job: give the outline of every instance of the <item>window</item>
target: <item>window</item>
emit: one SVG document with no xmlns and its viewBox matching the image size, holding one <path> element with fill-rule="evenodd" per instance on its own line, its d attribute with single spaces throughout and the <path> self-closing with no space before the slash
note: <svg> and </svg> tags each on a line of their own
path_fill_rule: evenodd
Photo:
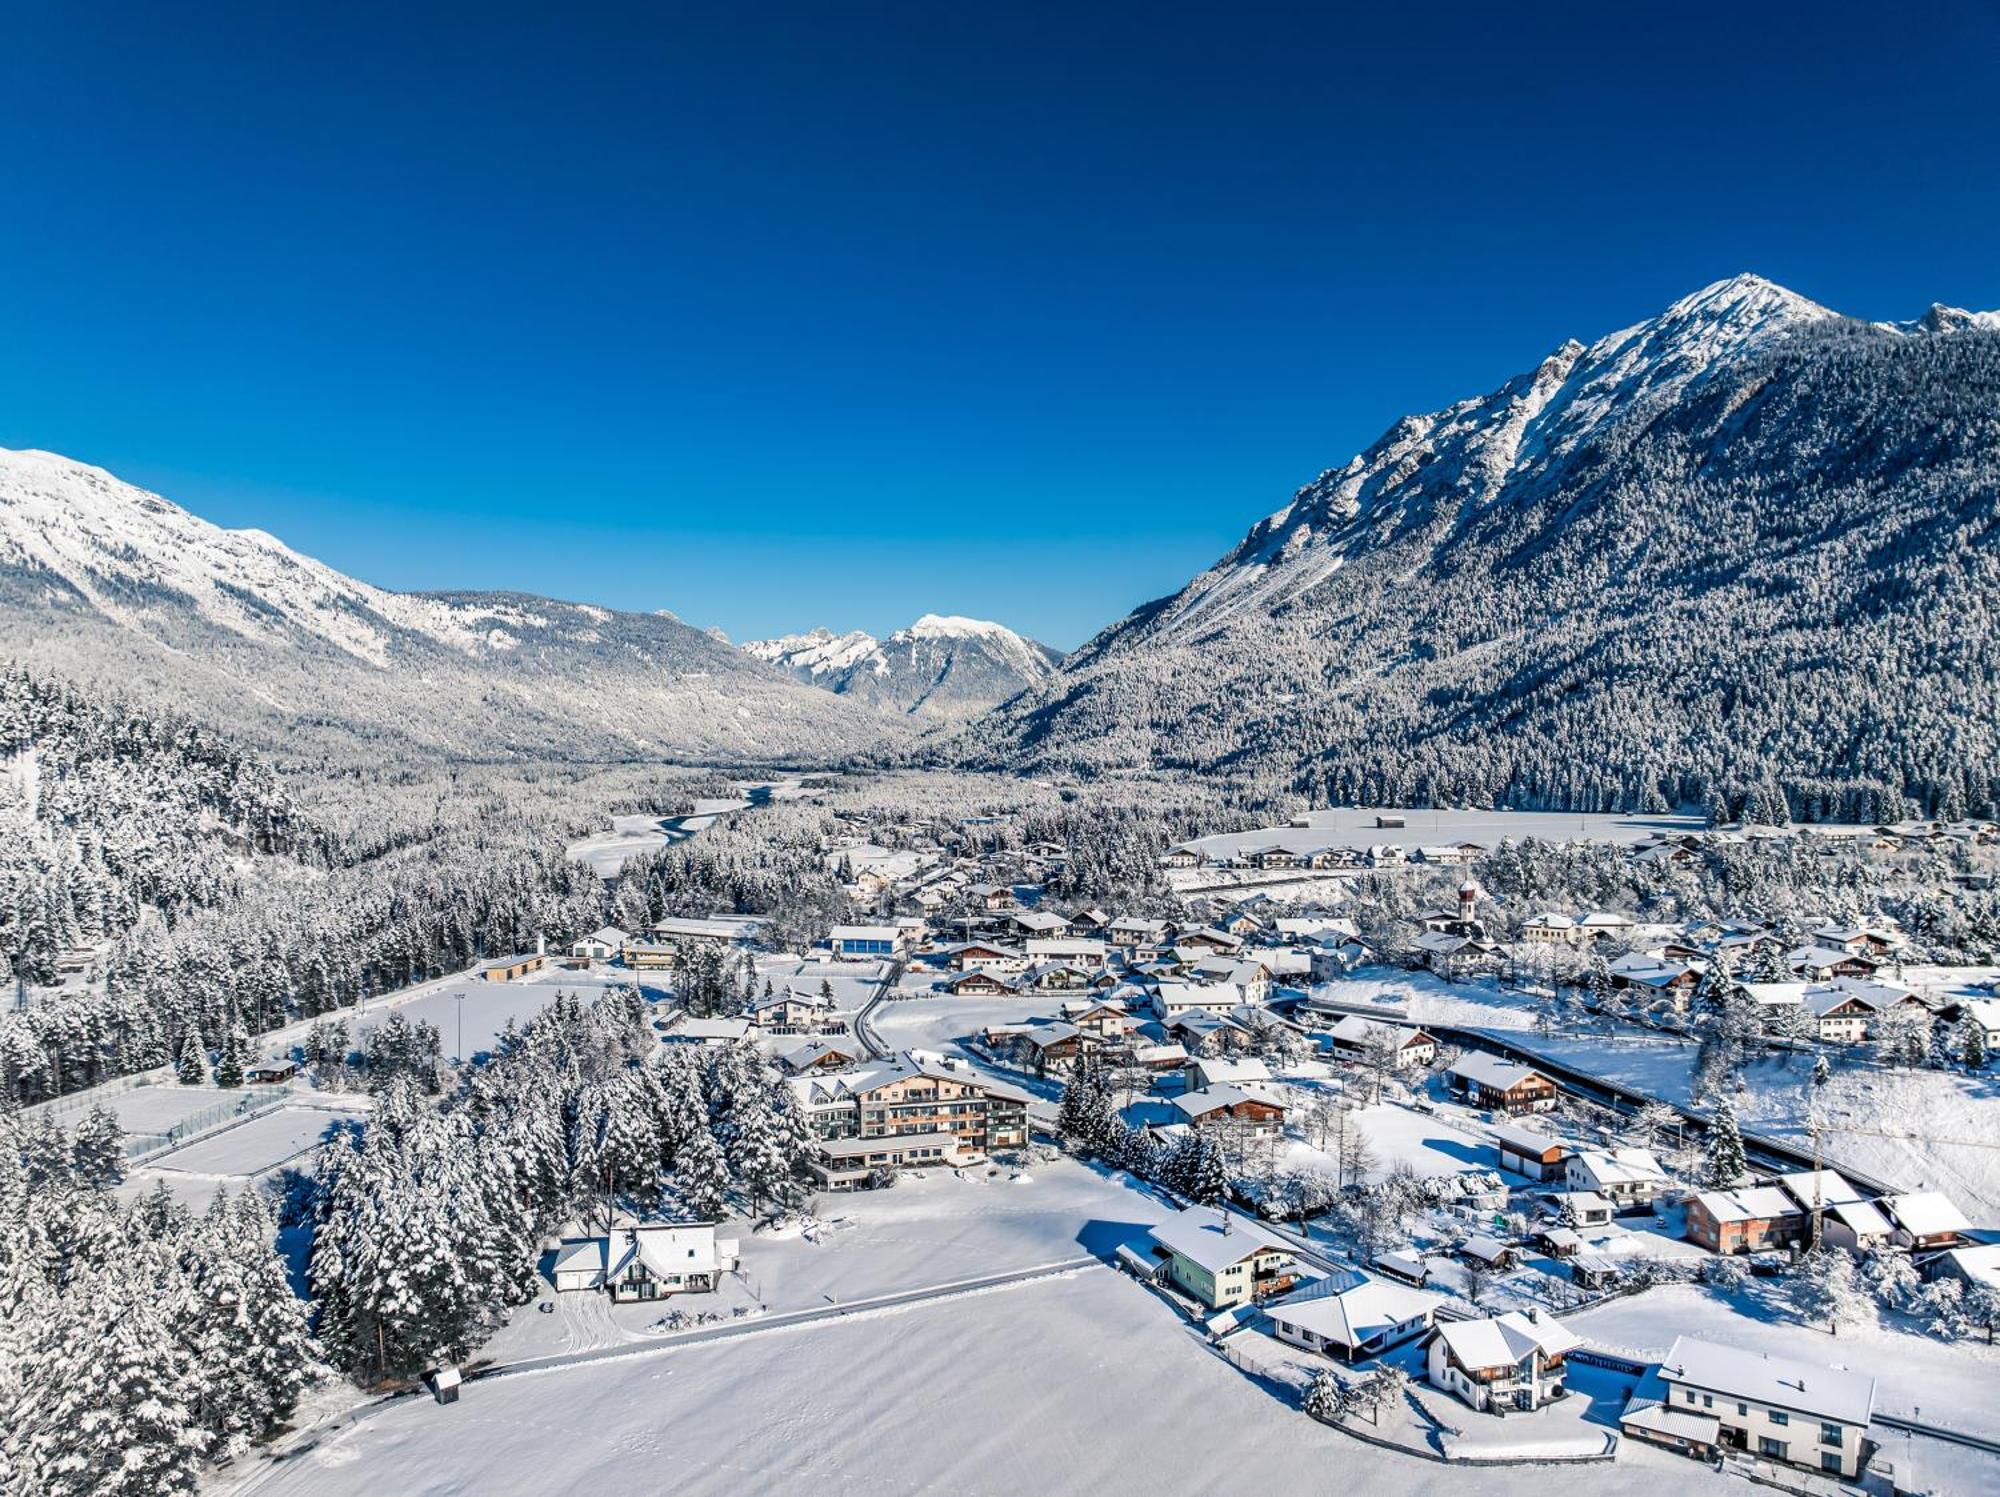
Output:
<svg viewBox="0 0 2000 1497">
<path fill-rule="evenodd" d="M 1705 1393 L 1702 1396 L 1702 1404 L 1705 1409 L 1712 1409 L 1714 1405 L 1713 1395 Z"/>
<path fill-rule="evenodd" d="M 1788 1446 L 1786 1442 L 1767 1436 L 1761 1436 L 1759 1440 L 1759 1454 L 1782 1460 L 1787 1458 Z"/>
<path fill-rule="evenodd" d="M 1769 1420 L 1773 1425 L 1786 1426 L 1789 1422 L 1789 1415 L 1785 1411 L 1774 1409 L 1769 1412 Z"/>
<path fill-rule="evenodd" d="M 1821 1464 L 1823 1470 L 1838 1474 L 1842 1472 L 1842 1458 L 1838 1453 L 1824 1450 L 1821 1454 Z"/>
<path fill-rule="evenodd" d="M 1823 1422 L 1821 1429 L 1821 1444 L 1837 1446 L 1843 1444 L 1844 1430 L 1841 1425 L 1829 1422 Z"/>
<path fill-rule="evenodd" d="M 1697 1396 L 1694 1390 L 1689 1389 L 1685 1391 L 1685 1399 L 1688 1405 L 1694 1405 L 1697 1401 Z"/>
</svg>

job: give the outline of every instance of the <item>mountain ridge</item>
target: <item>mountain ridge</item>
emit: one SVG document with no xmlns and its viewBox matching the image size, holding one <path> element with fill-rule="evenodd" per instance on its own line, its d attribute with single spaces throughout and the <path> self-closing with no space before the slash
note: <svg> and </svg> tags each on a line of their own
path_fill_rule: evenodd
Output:
<svg viewBox="0 0 2000 1497">
<path fill-rule="evenodd" d="M 885 712 L 934 721 L 963 719 L 1007 699 L 1047 676 L 1062 654 L 994 622 L 953 615 L 924 614 L 912 624 L 880 640 L 860 629 L 837 635 L 825 628 L 764 640 L 746 641 L 742 650 L 828 692 L 868 703 Z"/>
</svg>

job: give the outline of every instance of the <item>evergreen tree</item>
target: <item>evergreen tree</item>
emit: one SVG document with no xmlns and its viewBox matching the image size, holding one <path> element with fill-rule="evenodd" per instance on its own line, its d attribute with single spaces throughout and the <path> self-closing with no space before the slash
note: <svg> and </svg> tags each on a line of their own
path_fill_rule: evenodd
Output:
<svg viewBox="0 0 2000 1497">
<path fill-rule="evenodd" d="M 182 1043 L 178 1064 L 178 1080 L 182 1085 L 197 1086 L 205 1084 L 208 1078 L 207 1059 L 198 1035 L 189 1030 Z"/>
<path fill-rule="evenodd" d="M 1714 1188 L 1729 1188 L 1739 1182 L 1747 1171 L 1747 1160 L 1739 1129 L 1733 1102 L 1725 1095 L 1715 1103 L 1706 1139 L 1704 1168 L 1707 1183 Z"/>
<path fill-rule="evenodd" d="M 243 1085 L 248 1043 L 248 1037 L 240 1022 L 232 1020 L 223 1035 L 215 1076 L 215 1083 L 218 1087 L 235 1088 Z"/>
<path fill-rule="evenodd" d="M 1841 1327 L 1857 1325 L 1868 1317 L 1869 1303 L 1851 1255 L 1839 1249 L 1823 1246 L 1810 1254 L 1791 1282 L 1792 1300 L 1803 1318 L 1812 1323 L 1824 1323 L 1831 1334 L 1838 1335 Z"/>
<path fill-rule="evenodd" d="M 1205 1132 L 1197 1131 L 1193 1136 L 1196 1142 L 1189 1165 L 1187 1196 L 1198 1204 L 1219 1207 L 1228 1193 L 1229 1181 L 1221 1150 Z"/>
<path fill-rule="evenodd" d="M 705 1127 L 696 1130 L 684 1141 L 676 1158 L 672 1178 L 672 1191 L 684 1211 L 698 1219 L 714 1221 L 725 1215 L 728 1178 L 726 1162 L 710 1131 Z"/>
<path fill-rule="evenodd" d="M 1968 1012 L 1961 1023 L 1961 1057 L 1966 1070 L 1977 1073 L 1984 1069 L 1988 1060 L 1985 1028 L 1976 1015 Z"/>
<path fill-rule="evenodd" d="M 91 1109 L 78 1124 L 71 1148 L 73 1176 L 79 1184 L 93 1190 L 110 1190 L 125 1179 L 124 1133 L 115 1116 L 107 1107 L 100 1104 Z"/>
</svg>

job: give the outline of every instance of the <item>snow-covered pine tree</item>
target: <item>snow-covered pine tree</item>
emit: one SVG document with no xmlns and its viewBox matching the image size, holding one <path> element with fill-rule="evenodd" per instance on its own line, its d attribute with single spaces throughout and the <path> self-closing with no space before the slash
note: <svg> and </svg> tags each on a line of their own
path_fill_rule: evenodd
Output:
<svg viewBox="0 0 2000 1497">
<path fill-rule="evenodd" d="M 1831 1334 L 1838 1335 L 1841 1328 L 1859 1325 L 1871 1316 L 1871 1300 L 1860 1279 L 1852 1256 L 1841 1249 L 1824 1246 L 1809 1254 L 1790 1284 L 1793 1302 L 1803 1319 L 1814 1324 L 1823 1324 Z"/>
<path fill-rule="evenodd" d="M 177 1076 L 181 1085 L 198 1086 L 205 1084 L 208 1078 L 207 1057 L 198 1034 L 190 1030 L 184 1038 L 179 1053 Z"/>
<path fill-rule="evenodd" d="M 1725 1093 L 1715 1102 L 1704 1150 L 1704 1173 L 1708 1184 L 1714 1188 L 1730 1188 L 1741 1180 L 1747 1170 L 1747 1159 L 1740 1133 L 1733 1101 Z"/>
</svg>

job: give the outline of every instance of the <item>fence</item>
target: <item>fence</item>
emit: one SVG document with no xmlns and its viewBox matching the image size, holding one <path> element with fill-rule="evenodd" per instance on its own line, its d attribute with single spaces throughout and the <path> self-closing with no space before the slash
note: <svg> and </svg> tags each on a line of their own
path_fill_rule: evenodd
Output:
<svg viewBox="0 0 2000 1497">
<path fill-rule="evenodd" d="M 165 1153 L 199 1134 L 228 1121 L 247 1118 L 278 1107 L 290 1100 L 293 1089 L 289 1086 L 259 1087 L 256 1091 L 221 1101 L 179 1120 L 164 1131 L 141 1134 L 125 1139 L 124 1149 L 128 1162 L 137 1162 Z"/>
</svg>

